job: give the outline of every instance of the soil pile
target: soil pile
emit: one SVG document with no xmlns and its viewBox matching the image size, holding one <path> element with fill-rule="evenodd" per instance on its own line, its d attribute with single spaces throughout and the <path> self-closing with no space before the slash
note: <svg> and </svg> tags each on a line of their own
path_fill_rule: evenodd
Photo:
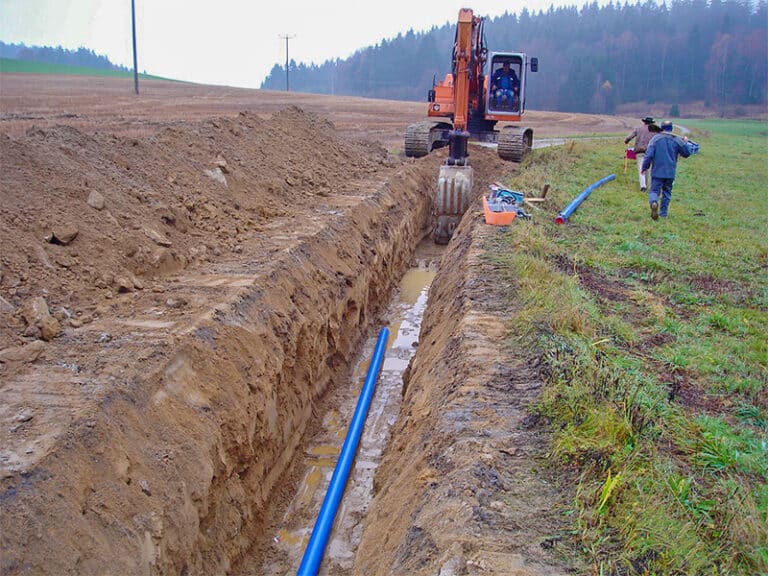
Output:
<svg viewBox="0 0 768 576">
<path fill-rule="evenodd" d="M 266 121 L 249 112 L 234 118 L 209 119 L 198 125 L 167 127 L 148 137 L 121 137 L 110 134 L 86 134 L 70 127 L 30 128 L 21 139 L 0 135 L 3 180 L 0 192 L 0 241 L 2 245 L 0 287 L 3 321 L 0 325 L 0 349 L 22 345 L 40 337 L 49 341 L 69 326 L 78 327 L 103 314 L 103 308 L 117 294 L 138 291 L 156 292 L 163 277 L 199 263 L 213 263 L 224 254 L 243 252 L 243 241 L 260 237 L 276 218 L 295 217 L 298 224 L 315 208 L 317 197 L 356 193 L 356 179 L 373 176 L 381 166 L 391 165 L 384 149 L 327 138 L 333 127 L 328 121 L 291 107 Z M 50 312 L 51 320 L 39 300 L 43 299 Z"/>
</svg>

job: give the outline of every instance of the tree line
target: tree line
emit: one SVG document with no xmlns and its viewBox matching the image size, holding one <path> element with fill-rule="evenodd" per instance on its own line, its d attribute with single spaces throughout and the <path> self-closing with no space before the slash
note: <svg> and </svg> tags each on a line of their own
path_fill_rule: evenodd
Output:
<svg viewBox="0 0 768 576">
<path fill-rule="evenodd" d="M 64 65 L 115 70 L 128 71 L 127 67 L 112 64 L 106 56 L 96 54 L 93 50 L 82 47 L 75 50 L 65 49 L 60 46 L 56 47 L 49 47 L 27 46 L 23 43 L 17 44 L 10 44 L 0 41 L 0 58 L 4 58 Z"/>
<path fill-rule="evenodd" d="M 703 100 L 707 106 L 723 108 L 736 105 L 768 104 L 768 3 L 764 0 L 673 0 L 667 5 L 648 0 L 634 4 L 611 3 L 601 7 L 595 1 L 580 8 L 569 6 L 531 13 L 525 8 L 518 14 L 507 14 L 485 20 L 486 45 L 490 51 L 520 51 L 539 58 L 539 73 L 530 76 L 527 88 L 527 107 L 543 110 L 594 113 L 613 113 L 618 105 L 635 102 L 664 102 L 678 104 Z M 440 80 L 450 71 L 455 22 L 423 32 L 411 31 L 360 50 L 347 59 L 308 65 L 289 61 L 290 89 L 295 91 L 415 101 L 424 101 L 434 79 Z M 286 89 L 286 67 L 276 64 L 260 88 L 278 90 Z"/>
</svg>

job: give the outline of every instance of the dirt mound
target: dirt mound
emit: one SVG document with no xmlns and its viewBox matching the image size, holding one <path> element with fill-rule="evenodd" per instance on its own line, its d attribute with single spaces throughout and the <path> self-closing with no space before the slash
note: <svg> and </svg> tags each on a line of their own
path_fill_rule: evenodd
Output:
<svg viewBox="0 0 768 576">
<path fill-rule="evenodd" d="M 44 337 L 49 340 L 68 326 L 79 326 L 98 317 L 116 294 L 151 289 L 166 275 L 199 263 L 212 264 L 225 253 L 242 251 L 243 242 L 263 234 L 276 218 L 295 217 L 299 223 L 313 207 L 317 197 L 355 192 L 355 180 L 388 163 L 385 150 L 328 137 L 334 129 L 327 120 L 291 107 L 265 121 L 250 113 L 164 128 L 147 137 L 121 137 L 104 133 L 86 134 L 67 126 L 29 129 L 24 137 L 0 136 L 3 182 L 0 192 L 1 293 L 3 321 L 0 325 L 0 349 L 21 345 L 42 336 L 41 311 L 30 310 L 37 298 L 43 298 L 60 328 L 50 321 Z"/>
</svg>

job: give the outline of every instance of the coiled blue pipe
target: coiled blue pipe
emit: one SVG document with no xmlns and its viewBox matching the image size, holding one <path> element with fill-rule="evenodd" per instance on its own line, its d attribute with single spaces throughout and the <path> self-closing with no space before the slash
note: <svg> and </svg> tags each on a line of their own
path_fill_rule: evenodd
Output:
<svg viewBox="0 0 768 576">
<path fill-rule="evenodd" d="M 380 331 L 364 384 L 345 440 L 325 497 L 297 574 L 301 576 L 317 575 L 327 543 L 357 449 L 383 360 L 389 333 L 388 328 L 384 327 Z"/>
<path fill-rule="evenodd" d="M 563 224 L 565 221 L 578 207 L 589 195 L 593 190 L 606 183 L 616 178 L 616 174 L 612 174 L 592 184 L 579 194 L 555 219 L 555 223 L 559 224 Z"/>
</svg>

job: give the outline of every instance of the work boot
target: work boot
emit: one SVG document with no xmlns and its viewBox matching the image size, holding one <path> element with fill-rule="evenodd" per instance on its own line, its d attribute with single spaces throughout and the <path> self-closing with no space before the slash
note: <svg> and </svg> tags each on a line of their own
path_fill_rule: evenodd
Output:
<svg viewBox="0 0 768 576">
<path fill-rule="evenodd" d="M 658 215 L 658 210 L 659 206 L 657 201 L 654 201 L 650 203 L 651 217 L 654 220 L 658 220 L 659 214 Z"/>
</svg>

